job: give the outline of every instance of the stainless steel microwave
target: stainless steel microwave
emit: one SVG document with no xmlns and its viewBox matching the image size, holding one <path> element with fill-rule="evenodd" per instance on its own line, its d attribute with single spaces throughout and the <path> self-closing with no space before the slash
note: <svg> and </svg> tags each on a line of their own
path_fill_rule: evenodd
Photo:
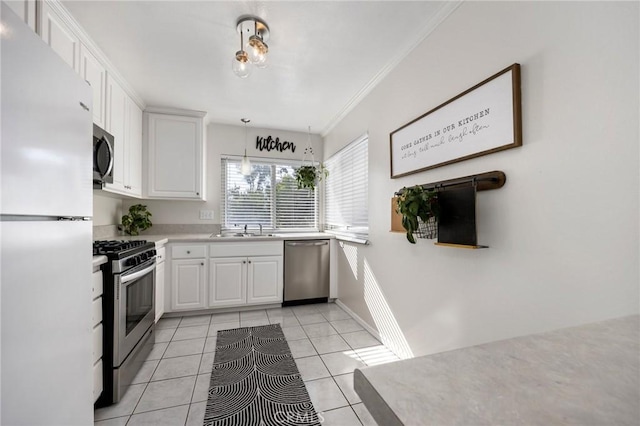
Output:
<svg viewBox="0 0 640 426">
<path fill-rule="evenodd" d="M 114 151 L 114 137 L 103 129 L 94 124 L 93 127 L 93 185 L 94 189 L 101 189 L 105 183 L 113 183 Z"/>
</svg>

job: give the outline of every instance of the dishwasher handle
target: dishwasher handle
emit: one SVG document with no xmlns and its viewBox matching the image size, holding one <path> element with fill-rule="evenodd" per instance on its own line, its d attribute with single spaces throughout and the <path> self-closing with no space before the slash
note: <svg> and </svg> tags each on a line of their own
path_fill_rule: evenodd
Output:
<svg viewBox="0 0 640 426">
<path fill-rule="evenodd" d="M 284 244 L 287 246 L 320 246 L 327 245 L 330 243 L 327 241 L 319 241 L 309 242 L 311 241 L 295 242 L 288 241 Z"/>
</svg>

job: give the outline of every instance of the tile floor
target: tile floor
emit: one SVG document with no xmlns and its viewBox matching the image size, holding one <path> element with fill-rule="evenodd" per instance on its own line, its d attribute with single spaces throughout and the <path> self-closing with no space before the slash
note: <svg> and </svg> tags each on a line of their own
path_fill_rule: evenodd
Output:
<svg viewBox="0 0 640 426">
<path fill-rule="evenodd" d="M 161 319 L 157 325 L 156 342 L 150 355 L 123 398 L 118 404 L 95 411 L 95 426 L 158 425 L 175 426 L 202 426 L 215 350 L 216 335 L 218 330 L 241 327 L 280 323 L 311 399 L 325 426 L 375 425 L 375 422 L 353 389 L 353 369 L 393 361 L 399 359 L 334 303 L 284 308 L 168 318 Z"/>
</svg>

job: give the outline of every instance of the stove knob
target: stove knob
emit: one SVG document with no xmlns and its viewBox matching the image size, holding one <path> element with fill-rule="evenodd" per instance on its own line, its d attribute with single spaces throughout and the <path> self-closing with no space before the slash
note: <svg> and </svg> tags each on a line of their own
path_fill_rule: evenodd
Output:
<svg viewBox="0 0 640 426">
<path fill-rule="evenodd" d="M 154 248 L 152 251 L 151 249 L 152 256 L 156 256 L 157 254 L 156 250 Z"/>
</svg>

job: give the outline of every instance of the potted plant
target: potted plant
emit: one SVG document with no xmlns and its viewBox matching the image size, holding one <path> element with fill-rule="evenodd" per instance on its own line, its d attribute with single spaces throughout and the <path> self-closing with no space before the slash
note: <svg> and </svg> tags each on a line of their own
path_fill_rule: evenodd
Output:
<svg viewBox="0 0 640 426">
<path fill-rule="evenodd" d="M 297 184 L 297 188 L 300 189 L 307 188 L 311 190 L 315 188 L 317 182 L 324 178 L 328 176 L 328 171 L 321 163 L 317 166 L 311 165 L 304 165 L 295 170 L 294 175 Z"/>
<path fill-rule="evenodd" d="M 126 235 L 138 236 L 140 231 L 144 231 L 152 226 L 150 218 L 153 215 L 147 210 L 147 206 L 139 204 L 130 206 L 129 210 L 129 214 L 122 216 L 122 224 Z"/>
<path fill-rule="evenodd" d="M 405 229 L 407 239 L 410 243 L 415 244 L 414 233 L 420 233 L 420 225 L 421 220 L 425 225 L 431 224 L 433 228 L 438 215 L 437 192 L 432 190 L 425 190 L 419 185 L 408 188 L 404 187 L 401 194 L 397 200 L 397 212 L 402 215 L 402 225 Z M 430 232 L 425 232 L 424 238 L 434 238 L 436 233 Z"/>
</svg>

